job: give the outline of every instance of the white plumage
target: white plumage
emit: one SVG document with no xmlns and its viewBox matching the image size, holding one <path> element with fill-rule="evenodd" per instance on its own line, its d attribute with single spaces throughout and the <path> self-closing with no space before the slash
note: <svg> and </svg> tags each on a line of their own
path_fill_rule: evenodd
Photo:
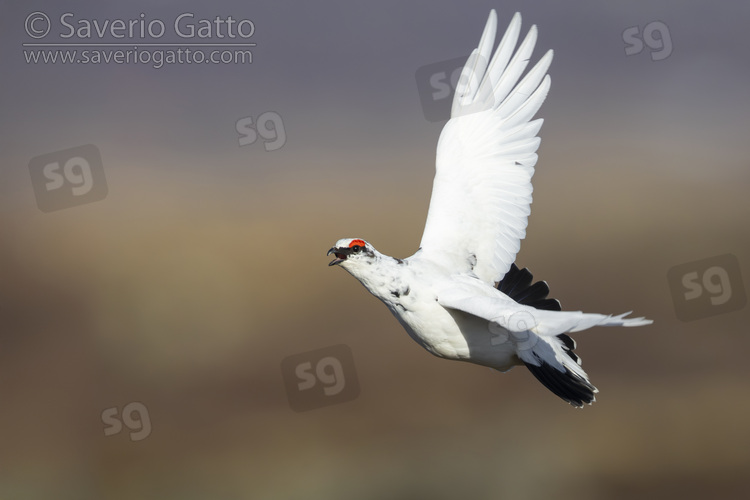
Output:
<svg viewBox="0 0 750 500">
<path fill-rule="evenodd" d="M 442 131 L 437 148 L 436 175 L 424 234 L 420 245 L 426 256 L 464 272 L 471 270 L 466 259 L 474 254 L 477 262 L 472 271 L 487 283 L 498 282 L 508 270 L 520 248 L 520 240 L 524 238 L 532 197 L 531 179 L 537 159 L 536 151 L 541 140 L 536 136 L 544 120 L 529 121 L 541 106 L 549 90 L 550 79 L 546 72 L 554 55 L 550 50 L 519 84 L 518 79 L 527 65 L 537 37 L 536 27 L 532 27 L 515 55 L 511 56 L 520 32 L 521 16 L 515 15 L 494 56 L 492 50 L 497 24 L 496 15 L 492 10 L 478 48 L 473 51 L 463 71 L 454 98 L 451 118 Z"/>
<path fill-rule="evenodd" d="M 362 283 L 370 292 L 385 303 L 414 340 L 436 356 L 471 362 L 504 371 L 524 363 L 545 386 L 576 407 L 594 401 L 594 388 L 573 351 L 575 344 L 566 334 L 595 326 L 637 326 L 649 324 L 650 320 L 560 310 L 558 302 L 547 298 L 547 284 L 531 284 L 531 274 L 512 266 L 525 233 L 532 197 L 532 178 L 537 160 L 541 119 L 532 120 L 551 88 L 548 69 L 554 55 L 550 49 L 522 79 L 538 36 L 534 25 L 515 51 L 521 29 L 521 15 L 516 13 L 493 55 L 497 18 L 492 10 L 477 49 L 472 52 L 463 70 L 452 103 L 451 118 L 443 129 L 437 147 L 436 175 L 425 228 L 418 253 L 404 260 L 383 255 L 362 239 L 339 239 L 329 253 L 337 256 L 331 264 L 339 264 Z"/>
</svg>

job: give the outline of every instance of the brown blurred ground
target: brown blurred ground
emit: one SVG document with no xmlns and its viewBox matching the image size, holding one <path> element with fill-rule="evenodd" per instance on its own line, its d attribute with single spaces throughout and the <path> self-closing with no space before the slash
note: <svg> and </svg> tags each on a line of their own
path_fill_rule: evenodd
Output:
<svg viewBox="0 0 750 500">
<path fill-rule="evenodd" d="M 384 307 L 342 270 L 328 268 L 325 251 L 339 237 L 362 236 L 390 255 L 408 256 L 418 244 L 429 195 L 429 154 L 396 181 L 378 176 L 376 160 L 358 159 L 366 175 L 347 177 L 345 160 L 304 180 L 268 179 L 262 183 L 213 181 L 206 177 L 177 177 L 135 169 L 110 173 L 111 194 L 105 201 L 50 214 L 39 213 L 29 199 L 0 215 L 0 387 L 4 398 L 0 418 L 0 498 L 212 499 L 217 498 L 331 499 L 482 498 L 739 498 L 749 493 L 745 477 L 750 461 L 747 310 L 683 324 L 675 318 L 665 275 L 673 265 L 730 251 L 749 272 L 746 187 L 737 183 L 697 183 L 639 171 L 614 159 L 599 178 L 564 155 L 555 161 L 567 170 L 539 170 L 529 232 L 518 261 L 547 282 L 566 308 L 611 313 L 632 310 L 655 320 L 654 325 L 637 329 L 596 329 L 576 335 L 584 365 L 601 391 L 597 404 L 577 411 L 557 399 L 521 367 L 503 375 L 484 368 L 436 359 L 413 343 Z M 362 393 L 352 402 L 302 413 L 289 410 L 279 366 L 285 356 L 340 343 L 352 347 Z M 126 433 L 104 437 L 101 410 L 139 400 L 147 406 L 153 427 L 149 438 L 131 443 Z"/>
</svg>

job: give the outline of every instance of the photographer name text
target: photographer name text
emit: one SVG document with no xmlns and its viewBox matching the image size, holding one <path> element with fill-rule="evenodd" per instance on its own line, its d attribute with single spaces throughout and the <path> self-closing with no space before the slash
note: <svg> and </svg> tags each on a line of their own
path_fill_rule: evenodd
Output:
<svg viewBox="0 0 750 500">
<path fill-rule="evenodd" d="M 65 42 L 80 41 L 89 43 L 106 40 L 128 41 L 132 43 L 165 40 L 228 40 L 240 42 L 249 40 L 255 34 L 255 24 L 249 19 L 236 19 L 230 15 L 223 17 L 201 18 L 190 12 L 181 13 L 168 21 L 156 18 L 148 18 L 144 12 L 132 19 L 94 19 L 78 18 L 71 12 L 61 14 L 55 21 L 43 12 L 33 12 L 25 19 L 25 31 L 32 39 L 48 41 L 51 34 Z"/>
</svg>

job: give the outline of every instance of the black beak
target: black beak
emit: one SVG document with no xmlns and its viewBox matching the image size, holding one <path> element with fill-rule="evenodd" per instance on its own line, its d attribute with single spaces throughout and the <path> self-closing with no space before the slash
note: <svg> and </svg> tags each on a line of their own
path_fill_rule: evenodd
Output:
<svg viewBox="0 0 750 500">
<path fill-rule="evenodd" d="M 336 258 L 329 263 L 329 266 L 337 265 L 346 260 L 348 256 L 353 251 L 349 248 L 337 248 L 333 247 L 326 253 L 329 255 L 334 254 Z"/>
</svg>

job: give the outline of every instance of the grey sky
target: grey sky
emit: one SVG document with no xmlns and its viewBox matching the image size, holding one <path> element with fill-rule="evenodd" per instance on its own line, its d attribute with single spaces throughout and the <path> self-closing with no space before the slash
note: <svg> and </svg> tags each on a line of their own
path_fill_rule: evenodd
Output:
<svg viewBox="0 0 750 500">
<path fill-rule="evenodd" d="M 424 121 L 414 76 L 420 66 L 467 54 L 476 45 L 490 7 L 497 9 L 502 27 L 516 10 L 522 11 L 525 31 L 533 22 L 541 30 L 534 59 L 551 47 L 556 53 L 551 70 L 553 88 L 541 114 L 546 119 L 542 147 L 564 146 L 573 131 L 591 143 L 592 153 L 604 153 L 610 143 L 671 149 L 689 148 L 691 158 L 715 158 L 718 150 L 726 156 L 727 170 L 735 173 L 746 156 L 746 131 L 750 126 L 750 100 L 748 96 L 750 42 L 744 35 L 750 9 L 745 2 L 724 2 L 720 8 L 701 2 L 631 2 L 614 5 L 595 1 L 561 2 L 269 2 L 265 3 L 225 1 L 211 4 L 196 2 L 133 2 L 118 4 L 91 2 L 46 2 L 5 4 L 0 23 L 0 57 L 3 62 L 2 113 L 0 192 L 13 191 L 26 181 L 25 166 L 36 155 L 90 142 L 100 145 L 113 168 L 122 155 L 133 154 L 132 162 L 153 165 L 171 157 L 187 170 L 203 169 L 209 160 L 217 173 L 241 169 L 248 154 L 261 170 L 271 156 L 237 147 L 236 120 L 271 110 L 282 116 L 288 137 L 285 153 L 296 155 L 284 168 L 307 168 L 295 159 L 349 151 L 380 150 L 387 165 L 388 152 L 418 149 L 431 156 L 441 125 Z M 251 19 L 255 25 L 252 65 L 169 65 L 156 70 L 147 64 L 26 64 L 21 44 L 33 40 L 24 33 L 24 20 L 33 10 L 47 13 L 60 32 L 59 17 L 64 11 L 74 14 L 68 21 L 129 19 L 163 20 L 169 31 L 162 41 L 170 41 L 170 24 L 180 13 L 191 12 L 196 20 L 230 16 Z M 626 56 L 623 31 L 637 25 L 640 30 L 656 20 L 668 26 L 672 52 L 664 60 L 653 60 L 648 46 L 639 54 Z M 699 175 L 699 164 L 684 168 Z M 150 158 L 147 151 L 162 151 Z"/>
</svg>

